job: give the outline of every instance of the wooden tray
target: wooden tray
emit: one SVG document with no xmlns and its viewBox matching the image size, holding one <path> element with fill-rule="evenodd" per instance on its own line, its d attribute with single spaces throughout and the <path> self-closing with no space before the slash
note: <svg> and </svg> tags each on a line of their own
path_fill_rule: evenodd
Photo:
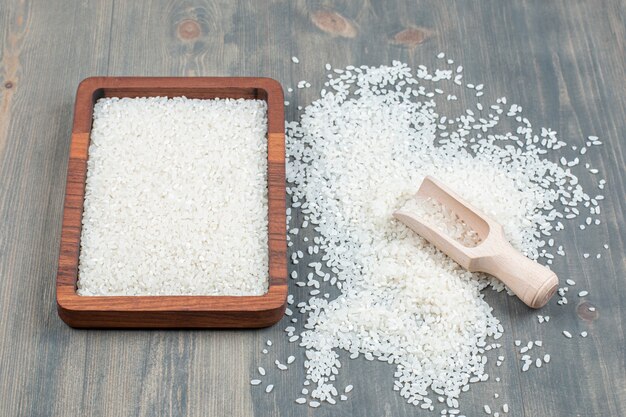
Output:
<svg viewBox="0 0 626 417">
<path fill-rule="evenodd" d="M 287 287 L 285 190 L 285 158 L 283 93 L 281 85 L 277 81 L 267 78 L 175 77 L 94 77 L 83 80 L 77 90 L 68 169 L 56 287 L 59 316 L 70 326 L 85 328 L 248 328 L 269 326 L 280 320 L 286 307 Z M 94 104 L 100 97 L 136 97 L 159 96 L 175 97 L 184 95 L 189 98 L 239 98 L 262 99 L 268 103 L 268 211 L 269 291 L 263 296 L 80 296 L 76 293 L 82 220 L 89 146 Z"/>
</svg>

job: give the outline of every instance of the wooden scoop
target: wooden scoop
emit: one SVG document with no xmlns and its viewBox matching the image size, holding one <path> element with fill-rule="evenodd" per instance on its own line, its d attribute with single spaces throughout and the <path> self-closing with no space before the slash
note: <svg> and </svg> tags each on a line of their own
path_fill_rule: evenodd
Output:
<svg viewBox="0 0 626 417">
<path fill-rule="evenodd" d="M 488 273 L 496 277 L 509 287 L 524 303 L 533 308 L 539 308 L 545 305 L 555 292 L 558 286 L 558 278 L 553 271 L 528 258 L 511 246 L 505 237 L 501 225 L 478 210 L 434 178 L 428 176 L 423 181 L 415 198 L 432 198 L 450 209 L 471 228 L 475 231 L 482 241 L 476 247 L 467 247 L 432 224 L 402 209 L 393 213 L 395 217 L 449 256 L 464 268 L 472 272 L 478 271 Z"/>
</svg>

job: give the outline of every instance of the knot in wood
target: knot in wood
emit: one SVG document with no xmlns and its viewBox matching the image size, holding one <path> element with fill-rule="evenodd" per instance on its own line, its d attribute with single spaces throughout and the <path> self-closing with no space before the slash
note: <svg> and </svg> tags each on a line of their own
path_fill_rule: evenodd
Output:
<svg viewBox="0 0 626 417">
<path fill-rule="evenodd" d="M 186 40 L 193 40 L 199 38 L 201 34 L 201 27 L 199 23 L 195 20 L 191 19 L 185 19 L 178 24 L 178 34 L 181 39 Z"/>
<path fill-rule="evenodd" d="M 585 301 L 578 305 L 576 310 L 578 316 L 582 319 L 586 321 L 593 321 L 597 319 L 599 315 L 597 309 L 589 302 Z M 593 311 L 588 308 L 592 307 Z"/>
<path fill-rule="evenodd" d="M 422 28 L 411 27 L 403 30 L 394 35 L 393 43 L 399 45 L 406 47 L 412 48 L 424 42 L 430 35 L 430 31 Z"/>
<path fill-rule="evenodd" d="M 355 38 L 358 32 L 356 25 L 351 21 L 335 11 L 322 9 L 312 13 L 311 18 L 312 22 L 321 30 L 334 36 L 339 36 L 349 38 Z"/>
</svg>

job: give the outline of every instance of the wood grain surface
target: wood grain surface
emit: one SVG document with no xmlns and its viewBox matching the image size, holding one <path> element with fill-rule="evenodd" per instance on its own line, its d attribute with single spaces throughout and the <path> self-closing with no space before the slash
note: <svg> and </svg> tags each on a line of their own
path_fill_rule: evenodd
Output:
<svg viewBox="0 0 626 417">
<path fill-rule="evenodd" d="M 441 50 L 465 67 L 465 79 L 485 82 L 484 104 L 502 95 L 520 105 L 535 126 L 550 126 L 570 142 L 580 144 L 585 136 L 597 134 L 605 142 L 584 157 L 608 179 L 599 227 L 583 235 L 571 227 L 557 237 L 569 254 L 553 264 L 561 279 L 571 278 L 591 292 L 584 303 L 574 296 L 564 308 L 552 302 L 541 312 L 552 317 L 549 324 L 537 324 L 536 313 L 514 299 L 490 292 L 485 293 L 506 330 L 501 342 L 507 359 L 500 368 L 490 368 L 491 380 L 475 385 L 461 398 L 467 416 L 483 415 L 482 405 L 508 403 L 511 416 L 626 416 L 626 261 L 625 203 L 626 189 L 626 4 L 623 0 L 417 1 L 398 0 L 380 1 L 305 0 L 287 1 L 179 1 L 173 0 L 119 1 L 7 0 L 0 2 L 0 414 L 4 416 L 395 416 L 434 416 L 408 405 L 392 389 L 392 369 L 385 363 L 343 360 L 341 381 L 355 384 L 350 400 L 334 407 L 304 408 L 294 403 L 304 376 L 302 352 L 283 335 L 287 319 L 275 327 L 254 331 L 95 331 L 70 329 L 58 317 L 55 304 L 55 280 L 75 88 L 82 78 L 95 75 L 214 76 L 265 76 L 277 79 L 287 88 L 307 79 L 313 86 L 288 95 L 287 121 L 298 117 L 297 105 L 306 105 L 316 97 L 324 80 L 324 65 L 381 64 L 397 59 L 412 65 L 436 66 L 436 54 Z M 553 361 L 548 365 L 522 374 L 513 341 L 541 338 Z M 298 359 L 288 372 L 270 372 L 274 390 L 270 395 L 248 384 L 258 365 L 271 368 L 275 359 L 283 360 L 292 353 Z M 567 339 L 559 332 L 564 328 L 576 334 L 586 329 L 590 337 Z M 450 111 L 472 101 L 473 97 L 461 95 Z M 582 259 L 581 254 L 601 251 L 602 258 Z M 260 353 L 267 339 L 275 341 L 267 355 Z M 595 178 L 585 175 L 583 186 L 595 186 Z M 298 56 L 301 64 L 294 65 L 289 57 Z"/>
</svg>

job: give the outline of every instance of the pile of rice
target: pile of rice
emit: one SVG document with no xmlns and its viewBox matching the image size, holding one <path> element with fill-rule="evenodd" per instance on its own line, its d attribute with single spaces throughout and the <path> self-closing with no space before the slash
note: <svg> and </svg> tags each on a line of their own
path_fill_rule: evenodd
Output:
<svg viewBox="0 0 626 417">
<path fill-rule="evenodd" d="M 433 396 L 440 399 L 452 414 L 458 414 L 459 396 L 472 383 L 490 378 L 485 372 L 486 352 L 500 347 L 498 341 L 504 330 L 480 291 L 490 284 L 497 290 L 505 289 L 499 281 L 468 272 L 392 217 L 392 213 L 412 199 L 425 175 L 435 176 L 481 210 L 502 224 L 510 243 L 532 259 L 546 258 L 548 265 L 563 249 L 547 245 L 544 239 L 565 226 L 559 221 L 582 201 L 594 216 L 598 203 L 584 192 L 569 167 L 576 164 L 566 161 L 561 165 L 543 158 L 543 153 L 565 146 L 551 129 L 535 132 L 527 119 L 521 116 L 522 108 L 501 98 L 486 109 L 478 103 L 476 113 L 469 109 L 458 115 L 449 116 L 437 114 L 437 101 L 457 98 L 442 91 L 447 86 L 459 89 L 462 68 L 430 71 L 422 66 L 416 71 L 397 61 L 392 66 L 335 68 L 318 100 L 304 108 L 299 122 L 288 123 L 288 178 L 291 201 L 288 217 L 299 211 L 302 223 L 290 228 L 292 236 L 311 226 L 317 236 L 293 253 L 292 262 L 308 262 L 297 252 L 322 253 L 321 260 L 308 261 L 309 272 L 291 275 L 302 290 L 295 291 L 294 303 L 304 316 L 305 324 L 300 332 L 291 325 L 285 331 L 305 349 L 306 386 L 298 403 L 318 407 L 323 400 L 331 404 L 346 399 L 343 388 L 336 386 L 340 377 L 339 350 L 348 351 L 350 358 L 385 361 L 395 367 L 393 388 L 410 403 L 434 411 Z M 456 218 L 425 210 L 422 214 L 433 221 L 446 222 L 454 234 Z M 479 98 L 484 87 L 469 85 Z"/>
<path fill-rule="evenodd" d="M 84 295 L 262 295 L 268 290 L 267 217 L 267 132 L 266 103 L 260 100 L 228 99 L 202 100 L 197 99 L 153 97 L 149 98 L 103 98 L 95 106 L 89 155 L 79 268 L 78 293 Z"/>
</svg>

